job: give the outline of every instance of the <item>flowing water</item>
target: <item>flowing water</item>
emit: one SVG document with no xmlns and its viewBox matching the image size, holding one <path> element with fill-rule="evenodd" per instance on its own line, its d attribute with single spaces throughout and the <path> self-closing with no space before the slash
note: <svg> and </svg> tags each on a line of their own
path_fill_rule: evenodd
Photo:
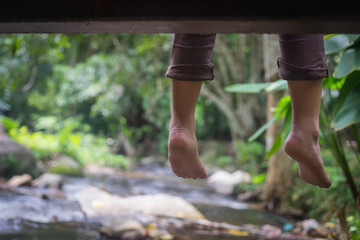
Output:
<svg viewBox="0 0 360 240">
<path fill-rule="evenodd" d="M 78 178 L 68 177 L 62 189 L 68 199 L 60 199 L 46 200 L 33 196 L 8 193 L 0 193 L 0 240 L 101 240 L 100 236 L 96 230 L 98 226 L 93 226 L 94 223 L 87 223 L 86 218 L 80 210 L 79 204 L 71 197 L 77 192 L 89 186 L 94 186 L 123 197 L 137 195 L 164 193 L 178 196 L 193 204 L 208 220 L 219 222 L 225 222 L 235 225 L 253 224 L 258 226 L 269 224 L 282 228 L 287 221 L 281 217 L 256 209 L 252 209 L 245 203 L 239 202 L 232 197 L 218 194 L 208 187 L 205 180 L 185 180 L 174 176 L 169 167 L 149 166 L 127 174 L 115 175 L 96 175 Z M 199 236 L 195 237 L 186 234 L 180 239 L 204 239 Z M 207 235 L 206 239 L 210 239 Z"/>
</svg>

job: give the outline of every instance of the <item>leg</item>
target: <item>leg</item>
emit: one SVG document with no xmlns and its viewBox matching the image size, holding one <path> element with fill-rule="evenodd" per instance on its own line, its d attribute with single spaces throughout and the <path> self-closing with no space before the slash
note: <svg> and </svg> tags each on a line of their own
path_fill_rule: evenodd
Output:
<svg viewBox="0 0 360 240">
<path fill-rule="evenodd" d="M 195 82 L 189 82 L 176 80 L 172 80 L 172 113 L 169 131 L 169 138 L 168 147 L 169 151 L 168 155 L 173 171 L 177 176 L 187 178 L 203 178 L 207 176 L 206 171 L 200 160 L 198 153 L 198 148 L 196 136 L 195 121 L 195 110 L 196 104 L 200 91 L 202 83 L 201 81 Z"/>
<path fill-rule="evenodd" d="M 284 146 L 285 152 L 292 158 L 298 162 L 299 166 L 299 173 L 303 180 L 311 184 L 324 188 L 330 187 L 331 182 L 325 171 L 320 150 L 319 139 L 319 112 L 321 100 L 322 84 L 322 80 L 316 80 L 314 81 L 288 81 L 289 90 L 292 104 L 292 127 Z"/>
<path fill-rule="evenodd" d="M 321 155 L 319 143 L 319 111 L 321 102 L 322 84 L 322 78 L 327 76 L 327 72 L 322 35 L 317 35 L 298 34 L 294 35 L 279 35 L 280 47 L 282 56 L 278 61 L 280 77 L 287 80 L 292 104 L 292 125 L 290 133 L 285 142 L 284 149 L 288 155 L 298 162 L 299 166 L 299 173 L 302 179 L 311 184 L 324 188 L 330 187 L 331 182 L 325 171 Z"/>
<path fill-rule="evenodd" d="M 190 178 L 205 178 L 207 174 L 205 169 L 199 158 L 195 124 L 195 109 L 203 81 L 213 79 L 213 66 L 210 62 L 212 51 L 215 41 L 216 34 L 205 35 L 195 34 L 176 34 L 174 37 L 171 59 L 171 64 L 167 71 L 166 76 L 172 79 L 172 105 L 171 120 L 169 130 L 168 153 L 169 160 L 174 173 L 179 177 Z"/>
</svg>

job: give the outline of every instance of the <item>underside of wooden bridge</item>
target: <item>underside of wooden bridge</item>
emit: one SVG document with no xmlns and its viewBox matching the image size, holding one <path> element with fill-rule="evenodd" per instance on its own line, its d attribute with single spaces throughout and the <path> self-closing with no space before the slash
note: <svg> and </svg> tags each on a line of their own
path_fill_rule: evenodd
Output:
<svg viewBox="0 0 360 240">
<path fill-rule="evenodd" d="M 27 1 L 4 0 L 0 6 L 0 33 L 325 33 L 360 33 L 360 12 L 355 1 L 292 1 L 277 0 L 269 1 L 220 0 L 214 1 L 206 0 L 149 0 L 145 1 L 137 0 L 68 0 Z"/>
</svg>

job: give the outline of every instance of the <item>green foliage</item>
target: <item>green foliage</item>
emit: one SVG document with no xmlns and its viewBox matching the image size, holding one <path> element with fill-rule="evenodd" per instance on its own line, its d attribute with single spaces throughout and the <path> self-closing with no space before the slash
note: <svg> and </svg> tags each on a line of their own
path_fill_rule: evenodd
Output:
<svg viewBox="0 0 360 240">
<path fill-rule="evenodd" d="M 345 77 L 345 82 L 341 89 L 338 97 L 334 107 L 334 115 L 331 124 L 332 127 L 337 131 L 341 130 L 352 125 L 356 124 L 360 122 L 360 107 L 359 109 L 360 103 L 360 71 L 355 71 Z"/>
<path fill-rule="evenodd" d="M 349 233 L 352 239 L 356 239 L 360 232 L 359 229 L 359 212 L 355 205 L 353 197 L 351 193 L 348 189 L 348 185 L 346 177 L 342 174 L 342 170 L 336 164 L 333 159 L 333 155 L 329 149 L 323 149 L 322 152 L 323 159 L 326 166 L 326 170 L 332 181 L 332 187 L 329 189 L 321 189 L 305 183 L 297 178 L 293 187 L 294 191 L 289 191 L 285 197 L 285 201 L 283 201 L 284 207 L 289 207 L 303 210 L 308 217 L 317 219 L 323 222 L 331 222 L 336 223 L 338 222 L 337 215 L 339 209 L 344 203 L 348 203 L 346 210 L 347 221 L 349 228 Z M 350 151 L 345 158 L 350 159 L 350 163 L 353 167 L 354 176 L 357 176 L 355 181 L 359 182 L 360 171 L 360 167 L 356 164 L 356 160 Z"/>
<path fill-rule="evenodd" d="M 233 160 L 233 157 L 228 155 L 224 155 L 226 156 L 221 156 L 216 159 L 216 163 L 218 167 L 224 168 L 232 164 Z"/>
<path fill-rule="evenodd" d="M 346 127 L 352 127 L 354 137 L 358 146 L 351 149 L 357 153 L 360 146 L 360 142 L 358 134 L 358 129 L 357 125 L 360 121 L 360 113 L 358 108 L 360 96 L 359 85 L 360 87 L 360 71 L 354 70 L 360 67 L 360 63 L 357 58 L 358 54 L 351 56 L 347 55 L 347 51 L 358 51 L 359 47 L 359 36 L 355 35 L 334 35 L 328 36 L 325 40 L 326 52 L 333 54 L 328 57 L 335 61 L 334 55 L 338 56 L 342 56 L 335 68 L 334 75 L 325 80 L 323 85 L 326 93 L 323 97 L 322 112 L 321 110 L 320 119 L 322 130 L 320 136 L 321 140 L 332 152 L 334 157 L 343 171 L 352 192 L 354 198 L 356 199 L 357 195 L 357 187 L 354 181 L 353 175 L 349 166 L 341 136 L 340 130 L 345 130 Z M 274 113 L 274 118 L 260 128 L 249 140 L 253 140 L 260 136 L 269 126 L 280 119 L 284 119 L 282 130 L 276 138 L 272 147 L 267 154 L 267 158 L 271 156 L 282 145 L 289 131 L 291 122 L 291 105 L 289 95 L 281 99 Z M 334 91 L 338 92 L 337 97 L 333 96 Z M 344 77 L 340 79 L 334 77 L 339 76 Z M 342 66 L 344 64 L 351 67 Z"/>
<path fill-rule="evenodd" d="M 249 141 L 253 141 L 259 137 L 259 136 L 265 132 L 268 127 L 277 121 L 284 118 L 286 119 L 282 133 L 283 133 L 287 134 L 290 129 L 288 127 L 290 121 L 291 123 L 291 105 L 290 96 L 285 96 L 280 99 L 280 100 L 277 106 L 274 110 L 274 117 L 268 122 L 258 129 L 249 139 Z M 274 153 L 278 148 L 280 146 L 278 141 L 275 141 L 275 145 L 271 148 L 270 152 Z M 269 156 L 271 155 L 267 154 L 267 158 L 271 157 Z M 281 139 L 285 140 L 284 138 Z"/>
<path fill-rule="evenodd" d="M 325 47 L 325 52 L 327 55 L 330 54 L 337 53 L 340 51 L 345 49 L 351 45 L 351 43 L 348 36 L 343 34 L 334 34 L 332 35 L 327 35 L 326 34 L 324 43 Z"/>
<path fill-rule="evenodd" d="M 259 185 L 264 184 L 266 179 L 267 175 L 266 173 L 261 173 L 257 175 L 252 177 L 252 184 L 255 185 Z"/>
<path fill-rule="evenodd" d="M 226 87 L 225 90 L 229 92 L 246 93 L 258 93 L 264 90 L 272 84 L 270 83 L 244 83 L 242 84 L 237 84 L 231 85 Z"/>
<path fill-rule="evenodd" d="M 80 162 L 84 165 L 91 164 L 95 165 L 112 167 L 116 168 L 127 169 L 130 167 L 130 163 L 131 163 L 130 159 L 122 155 L 110 153 L 108 149 L 105 149 L 105 146 L 97 145 L 96 145 L 92 143 L 87 146 L 87 147 L 82 149 L 79 153 L 80 157 Z"/>
<path fill-rule="evenodd" d="M 62 154 L 67 155 L 73 158 L 78 160 L 79 158 L 78 153 L 81 146 L 81 138 L 78 134 L 73 134 L 73 132 L 76 126 L 74 122 L 70 122 L 70 124 L 65 125 L 62 129 L 61 128 L 57 134 L 56 133 L 58 145 L 58 149 Z"/>
<path fill-rule="evenodd" d="M 284 206 L 282 207 L 292 207 L 296 209 L 302 209 L 306 213 L 308 217 L 315 218 L 323 222 L 337 222 L 337 213 L 340 207 L 345 203 L 349 203 L 346 212 L 348 217 L 357 216 L 358 209 L 356 209 L 355 202 L 351 193 L 349 190 L 346 177 L 342 173 L 342 169 L 338 167 L 337 163 L 334 160 L 333 153 L 328 148 L 323 148 L 321 152 L 327 173 L 332 181 L 332 185 L 330 189 L 321 189 L 305 183 L 301 179 L 297 178 L 292 189 L 294 191 L 288 191 L 283 202 Z M 355 177 L 355 181 L 359 182 L 360 170 L 360 166 L 356 162 L 356 158 L 352 152 L 346 152 L 346 158 L 349 159 L 349 164 L 354 167 L 352 169 Z M 352 226 L 355 223 L 351 223 Z"/>
<path fill-rule="evenodd" d="M 264 154 L 265 148 L 263 144 L 258 142 L 244 143 L 246 142 L 241 141 L 237 141 L 236 144 L 236 146 L 239 152 L 239 159 L 241 162 L 245 162 L 250 161 L 256 159 L 254 160 L 262 159 Z"/>
<path fill-rule="evenodd" d="M 340 78 L 341 78 L 347 75 L 351 72 L 356 69 L 360 66 L 360 49 L 358 48 L 349 48 L 345 50 L 344 50 L 339 63 L 335 69 L 335 77 Z"/>
<path fill-rule="evenodd" d="M 287 201 L 291 206 L 303 209 L 308 213 L 310 217 L 317 217 L 322 216 L 323 220 L 333 220 L 337 217 L 334 214 L 344 202 L 352 202 L 351 207 L 347 211 L 350 216 L 349 224 L 351 224 L 350 232 L 355 240 L 359 233 L 358 227 L 353 224 L 359 223 L 352 217 L 359 214 L 355 204 L 358 197 L 358 188 L 360 165 L 360 156 L 358 150 L 360 147 L 359 128 L 360 116 L 359 108 L 360 90 L 360 64 L 359 51 L 360 47 L 359 43 L 360 39 L 359 35 L 336 35 L 326 36 L 325 41 L 325 46 L 330 66 L 331 75 L 323 83 L 324 93 L 322 99 L 322 104 L 320 118 L 320 141 L 323 150 L 322 154 L 327 172 L 332 180 L 332 186 L 330 190 L 325 190 L 317 188 L 301 182 L 297 182 L 293 192 L 289 192 L 289 196 Z M 289 95 L 280 100 L 274 112 L 274 118 L 260 128 L 249 140 L 253 140 L 259 137 L 270 125 L 279 120 L 283 120 L 283 126 L 281 131 L 276 138 L 272 147 L 267 154 L 267 158 L 281 147 L 290 129 L 291 119 L 291 107 Z M 344 145 L 346 140 L 350 143 L 350 147 Z"/>
<path fill-rule="evenodd" d="M 1 162 L 0 171 L 2 173 L 2 177 L 9 178 L 13 176 L 14 175 L 28 171 L 29 169 L 22 164 L 21 160 L 16 158 L 13 156 L 7 155 L 9 156 L 5 156 L 1 157 L 0 162 Z"/>
<path fill-rule="evenodd" d="M 360 215 L 359 211 L 354 211 L 352 215 L 348 216 L 347 219 L 346 219 L 349 226 L 349 232 L 351 239 L 351 240 L 355 240 L 360 239 Z"/>
<path fill-rule="evenodd" d="M 258 175 L 261 170 L 261 168 L 266 166 L 266 161 L 264 161 L 265 157 L 265 147 L 262 143 L 256 142 L 249 142 L 249 143 L 241 141 L 237 141 L 236 144 L 236 148 L 238 153 L 237 156 L 237 163 L 239 164 L 236 166 L 243 170 L 248 172 L 253 176 Z"/>
<path fill-rule="evenodd" d="M 0 120 L 5 130 L 8 134 L 14 129 L 18 129 L 19 127 L 19 123 L 16 121 L 8 117 L 2 116 L 1 115 Z"/>
<path fill-rule="evenodd" d="M 36 158 L 41 161 L 46 162 L 52 158 L 56 154 L 60 153 L 71 157 L 83 165 L 90 164 L 88 163 L 94 164 L 121 168 L 125 169 L 130 166 L 130 160 L 127 158 L 121 155 L 111 153 L 109 147 L 106 143 L 106 139 L 84 132 L 74 132 L 79 126 L 78 120 L 68 119 L 64 125 L 56 127 L 59 131 L 52 133 L 47 133 L 43 132 L 50 129 L 44 129 L 45 125 L 37 124 L 37 126 L 41 126 L 44 131 L 30 132 L 26 126 L 19 127 L 19 123 L 9 118 L 2 117 L 1 120 L 10 137 L 21 144 L 31 149 Z M 54 168 L 50 171 L 76 175 L 80 174 L 72 169 L 68 169 L 60 165 Z M 8 164 L 12 164 L 11 168 L 18 169 L 16 164 L 22 162 L 19 160 L 10 159 Z M 47 119 L 51 119 L 51 117 L 47 117 Z M 52 132 L 54 128 L 50 128 Z"/>
<path fill-rule="evenodd" d="M 31 133 L 26 126 L 22 126 L 18 129 L 11 129 L 9 132 L 9 136 L 16 141 L 21 144 L 31 149 L 35 157 L 39 160 L 45 161 L 57 152 L 59 152 L 59 145 L 55 135 L 50 134 L 46 134 L 42 132 L 37 132 Z"/>
<path fill-rule="evenodd" d="M 5 115 L 3 114 L 11 109 L 11 106 L 2 100 L 0 98 L 0 116 L 3 115 Z"/>
<path fill-rule="evenodd" d="M 229 92 L 240 93 L 251 93 L 255 94 L 260 93 L 263 91 L 267 92 L 276 91 L 287 89 L 287 82 L 281 79 L 271 83 L 250 83 L 236 84 L 230 85 L 225 87 L 225 90 Z"/>
<path fill-rule="evenodd" d="M 55 166 L 51 167 L 49 170 L 50 173 L 58 174 L 62 174 L 72 176 L 81 176 L 82 174 L 81 170 L 73 167 L 63 165 L 63 164 L 60 163 Z"/>
</svg>

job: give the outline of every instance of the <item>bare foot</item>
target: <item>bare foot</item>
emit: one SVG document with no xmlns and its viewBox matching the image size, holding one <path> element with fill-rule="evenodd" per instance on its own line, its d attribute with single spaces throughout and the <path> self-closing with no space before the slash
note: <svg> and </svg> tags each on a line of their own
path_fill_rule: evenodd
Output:
<svg viewBox="0 0 360 240">
<path fill-rule="evenodd" d="M 296 131 L 292 130 L 286 140 L 284 146 L 284 151 L 292 158 L 298 162 L 299 168 L 299 173 L 301 178 L 306 182 L 319 187 L 324 188 L 328 188 L 331 186 L 331 182 L 325 170 L 323 163 L 318 140 L 318 134 L 309 134 L 309 136 L 305 136 L 307 132 L 300 131 Z"/>
<path fill-rule="evenodd" d="M 203 165 L 200 160 L 198 153 L 198 146 L 196 137 L 194 132 L 189 130 L 185 128 L 170 128 L 169 134 L 168 149 L 168 156 L 173 172 L 179 177 L 196 179 L 197 178 L 205 178 L 207 175 L 206 171 Z"/>
</svg>

